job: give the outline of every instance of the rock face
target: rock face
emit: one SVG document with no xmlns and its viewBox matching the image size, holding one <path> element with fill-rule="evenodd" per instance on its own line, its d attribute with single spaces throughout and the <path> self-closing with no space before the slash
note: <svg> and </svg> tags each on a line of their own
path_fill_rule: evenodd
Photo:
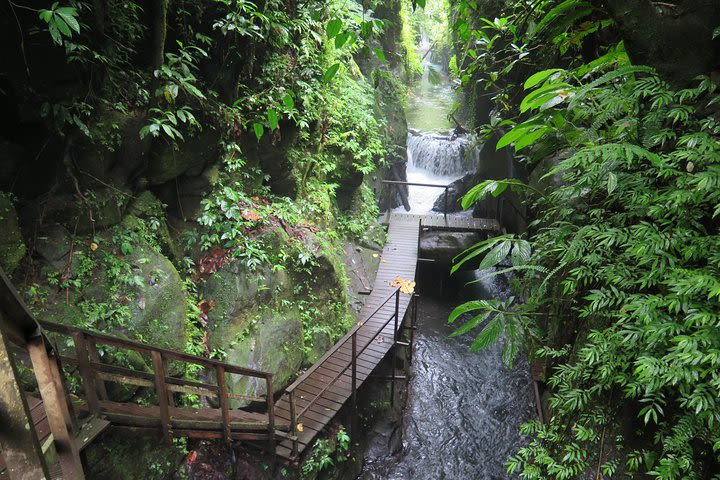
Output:
<svg viewBox="0 0 720 480">
<path fill-rule="evenodd" d="M 480 182 L 480 177 L 476 174 L 470 173 L 451 183 L 448 188 L 447 211 L 445 209 L 445 203 L 444 194 L 441 194 L 435 202 L 431 210 L 443 213 L 450 213 L 462 211 L 461 200 L 464 195 L 473 187 Z"/>
<path fill-rule="evenodd" d="M 0 191 L 0 265 L 7 274 L 12 273 L 25 255 L 26 249 L 18 222 L 18 217 L 9 195 Z"/>
<path fill-rule="evenodd" d="M 233 259 L 224 265 L 206 281 L 201 295 L 214 306 L 208 313 L 209 348 L 223 353 L 228 363 L 273 373 L 273 385 L 275 393 L 281 390 L 294 379 L 303 364 L 310 364 L 320 357 L 332 343 L 331 334 L 343 332 L 352 322 L 345 287 L 345 270 L 340 257 L 329 244 L 324 246 L 312 235 L 306 241 L 308 248 L 317 252 L 305 271 L 288 271 L 269 267 L 250 269 L 239 259 Z M 257 396 L 266 394 L 266 384 L 256 379 L 229 375 L 228 386 L 232 393 L 248 396 Z M 283 245 L 290 241 L 284 230 L 278 229 L 266 234 L 264 245 Z M 235 406 L 247 405 L 247 402 L 237 402 Z"/>
<path fill-rule="evenodd" d="M 420 243 L 420 256 L 423 258 L 429 258 L 435 260 L 435 266 L 448 266 L 452 265 L 452 259 L 460 253 L 486 238 L 485 234 L 473 232 L 449 232 L 431 231 L 423 234 Z M 469 261 L 466 268 L 475 268 Z"/>
</svg>

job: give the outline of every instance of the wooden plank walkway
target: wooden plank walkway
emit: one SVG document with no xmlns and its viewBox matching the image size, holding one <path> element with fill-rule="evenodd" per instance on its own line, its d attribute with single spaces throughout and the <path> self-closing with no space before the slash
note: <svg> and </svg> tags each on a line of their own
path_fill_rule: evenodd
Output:
<svg viewBox="0 0 720 480">
<path fill-rule="evenodd" d="M 419 232 L 419 219 L 406 217 L 392 218 L 388 231 L 389 237 L 383 251 L 373 289 L 358 317 L 362 325 L 357 332 L 357 352 L 368 346 L 358 357 L 357 368 L 357 388 L 361 385 L 386 355 L 393 345 L 394 320 L 382 328 L 386 321 L 395 314 L 395 288 L 389 284 L 398 277 L 408 280 L 414 280 L 416 267 Z M 294 388 L 297 414 L 308 408 L 296 421 L 302 425 L 302 431 L 297 431 L 299 455 L 310 444 L 318 433 L 330 422 L 352 394 L 351 373 L 352 346 L 349 333 L 289 388 Z M 288 397 L 284 396 L 276 405 L 276 416 L 279 421 L 290 422 L 291 418 Z M 412 295 L 400 293 L 398 304 L 398 317 L 401 324 L 411 299 Z M 286 439 L 277 447 L 277 454 L 286 459 L 292 458 L 292 442 Z M 344 369 L 346 369 L 336 382 L 323 393 L 323 389 Z"/>
<path fill-rule="evenodd" d="M 380 222 L 387 225 L 393 222 L 401 221 L 414 222 L 416 226 L 421 219 L 423 227 L 427 227 L 438 230 L 465 231 L 501 231 L 500 223 L 494 219 L 475 218 L 463 215 L 454 215 L 450 214 L 446 216 L 439 214 L 419 214 L 392 212 L 387 212 L 380 217 Z"/>
<path fill-rule="evenodd" d="M 62 472 L 54 450 L 54 446 L 49 442 L 52 442 L 50 426 L 44 406 L 43 402 L 39 399 L 31 395 L 27 395 L 27 400 L 37 438 L 45 454 L 46 459 L 53 464 L 49 466 L 50 480 L 58 480 L 62 479 Z M 79 426 L 79 430 L 77 434 L 78 447 L 81 451 L 88 445 L 110 425 L 109 421 L 97 418 L 89 418 Z M 0 450 L 0 480 L 8 479 L 9 475 L 7 471 L 7 466 Z M 46 451 L 51 448 L 53 451 Z"/>
</svg>

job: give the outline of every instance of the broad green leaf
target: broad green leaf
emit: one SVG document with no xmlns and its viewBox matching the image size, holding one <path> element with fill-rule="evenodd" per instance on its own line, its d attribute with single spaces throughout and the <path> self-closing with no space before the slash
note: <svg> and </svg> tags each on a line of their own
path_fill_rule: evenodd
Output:
<svg viewBox="0 0 720 480">
<path fill-rule="evenodd" d="M 541 106 L 549 99 L 548 94 L 557 95 L 561 93 L 568 93 L 574 88 L 570 85 L 561 81 L 561 83 L 553 83 L 544 85 L 527 95 L 522 101 L 520 106 L 521 108 L 521 112 L 525 112 L 531 109 L 539 108 Z"/>
<path fill-rule="evenodd" d="M 278 124 L 279 120 L 277 111 L 273 108 L 272 108 L 267 111 L 267 119 L 271 130 L 275 130 L 278 126 Z"/>
<path fill-rule="evenodd" d="M 514 242 L 512 252 L 512 262 L 515 267 L 527 265 L 530 259 L 532 251 L 529 241 L 519 239 Z"/>
<path fill-rule="evenodd" d="M 335 47 L 339 49 L 343 47 L 351 36 L 350 32 L 347 31 L 337 35 L 335 38 Z"/>
<path fill-rule="evenodd" d="M 64 36 L 70 37 L 71 33 L 70 29 L 65 21 L 60 17 L 56 15 L 54 15 L 52 21 L 53 23 Z"/>
<path fill-rule="evenodd" d="M 255 135 L 258 141 L 261 139 L 264 133 L 264 126 L 260 123 L 255 122 L 254 124 L 253 122 L 253 127 Z"/>
<path fill-rule="evenodd" d="M 484 349 L 495 343 L 500 337 L 502 333 L 504 316 L 501 314 L 497 314 L 483 329 L 476 337 L 471 346 L 471 350 L 474 352 Z"/>
<path fill-rule="evenodd" d="M 559 68 L 555 68 L 553 69 L 543 70 L 532 75 L 527 79 L 524 85 L 524 89 L 527 90 L 543 82 L 551 76 L 564 70 Z"/>
<path fill-rule="evenodd" d="M 373 50 L 380 61 L 385 62 L 386 60 L 386 58 L 384 52 L 379 48 L 374 48 Z"/>
<path fill-rule="evenodd" d="M 616 174 L 610 172 L 608 176 L 607 185 L 607 190 L 608 194 L 612 194 L 615 189 L 616 189 L 618 182 Z"/>
<path fill-rule="evenodd" d="M 285 106 L 288 110 L 292 110 L 293 109 L 295 105 L 293 97 L 289 94 L 286 94 L 283 98 L 283 102 Z"/>
<path fill-rule="evenodd" d="M 462 304 L 456 307 L 450 314 L 448 319 L 448 323 L 454 323 L 457 318 L 461 315 L 468 312 L 480 309 L 485 309 L 492 308 L 492 305 L 488 301 L 482 300 L 474 300 Z"/>
<path fill-rule="evenodd" d="M 323 75 L 323 79 L 322 77 L 323 82 L 328 83 L 334 78 L 338 71 L 340 67 L 340 63 L 335 63 L 335 64 L 331 66 L 327 69 Z"/>
<path fill-rule="evenodd" d="M 55 13 L 59 15 L 66 22 L 70 28 L 74 30 L 78 33 L 80 33 L 80 26 L 76 18 L 77 16 L 77 12 L 74 8 L 70 7 L 63 7 L 56 10 Z"/>
<path fill-rule="evenodd" d="M 420 8 L 425 8 L 426 4 L 426 0 L 414 0 L 414 4 L 417 6 L 422 7 Z"/>
<path fill-rule="evenodd" d="M 329 21 L 326 25 L 326 33 L 328 38 L 332 38 L 336 36 L 340 31 L 343 25 L 342 20 L 336 18 Z"/>
<path fill-rule="evenodd" d="M 524 135 L 518 139 L 515 143 L 514 147 L 515 151 L 519 151 L 524 148 L 531 145 L 544 136 L 544 135 L 553 130 L 549 127 L 540 127 Z"/>
<path fill-rule="evenodd" d="M 512 242 L 508 240 L 504 241 L 493 248 L 483 259 L 478 266 L 478 270 L 484 270 L 495 266 L 506 258 L 509 253 L 512 246 Z"/>
<path fill-rule="evenodd" d="M 468 332 L 476 327 L 488 317 L 492 313 L 491 311 L 487 311 L 474 317 L 468 321 L 459 328 L 450 334 L 451 338 L 452 337 L 458 336 Z"/>
</svg>

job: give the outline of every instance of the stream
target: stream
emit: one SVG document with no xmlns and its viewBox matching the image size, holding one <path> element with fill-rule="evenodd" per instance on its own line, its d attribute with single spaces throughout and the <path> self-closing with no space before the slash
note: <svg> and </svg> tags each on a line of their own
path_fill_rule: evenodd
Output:
<svg viewBox="0 0 720 480">
<path fill-rule="evenodd" d="M 529 367 L 525 358 L 520 358 L 512 369 L 506 368 L 501 359 L 502 344 L 477 353 L 470 352 L 473 334 L 454 338 L 448 337 L 458 325 L 447 325 L 449 312 L 460 303 L 474 299 L 504 298 L 509 295 L 508 278 L 498 276 L 468 285 L 477 276 L 476 271 L 452 276 L 446 283 L 443 293 L 438 285 L 421 284 L 418 322 L 406 404 L 403 414 L 402 449 L 394 455 L 390 452 L 386 425 L 378 425 L 370 435 L 361 479 L 398 480 L 475 480 L 510 478 L 504 465 L 510 455 L 528 442 L 519 432 L 520 424 L 537 416 Z M 426 73 L 412 99 L 407 115 L 411 132 L 408 138 L 408 182 L 446 184 L 476 169 L 479 159 L 472 141 L 464 136 L 455 137 L 446 133 L 452 127 L 445 119 L 448 110 L 454 101 L 452 89 L 444 85 L 431 85 Z M 409 197 L 412 213 L 428 213 L 443 189 L 410 186 Z"/>
</svg>

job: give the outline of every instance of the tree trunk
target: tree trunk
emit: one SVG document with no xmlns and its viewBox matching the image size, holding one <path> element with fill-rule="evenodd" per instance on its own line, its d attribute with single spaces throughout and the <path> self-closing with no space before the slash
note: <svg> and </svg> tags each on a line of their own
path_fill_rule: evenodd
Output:
<svg viewBox="0 0 720 480">
<path fill-rule="evenodd" d="M 720 53 L 719 42 L 712 39 L 714 29 L 720 25 L 720 2 L 716 0 L 676 0 L 672 2 L 643 0 L 594 0 L 595 5 L 605 9 L 617 24 L 629 55 L 633 63 L 654 66 L 662 77 L 676 85 L 685 85 L 699 75 L 710 73 L 719 69 Z"/>
<path fill-rule="evenodd" d="M 164 62 L 164 49 L 167 32 L 167 15 L 169 0 L 154 0 L 152 6 L 151 28 L 152 50 L 152 66 L 153 70 L 159 69 Z"/>
</svg>

